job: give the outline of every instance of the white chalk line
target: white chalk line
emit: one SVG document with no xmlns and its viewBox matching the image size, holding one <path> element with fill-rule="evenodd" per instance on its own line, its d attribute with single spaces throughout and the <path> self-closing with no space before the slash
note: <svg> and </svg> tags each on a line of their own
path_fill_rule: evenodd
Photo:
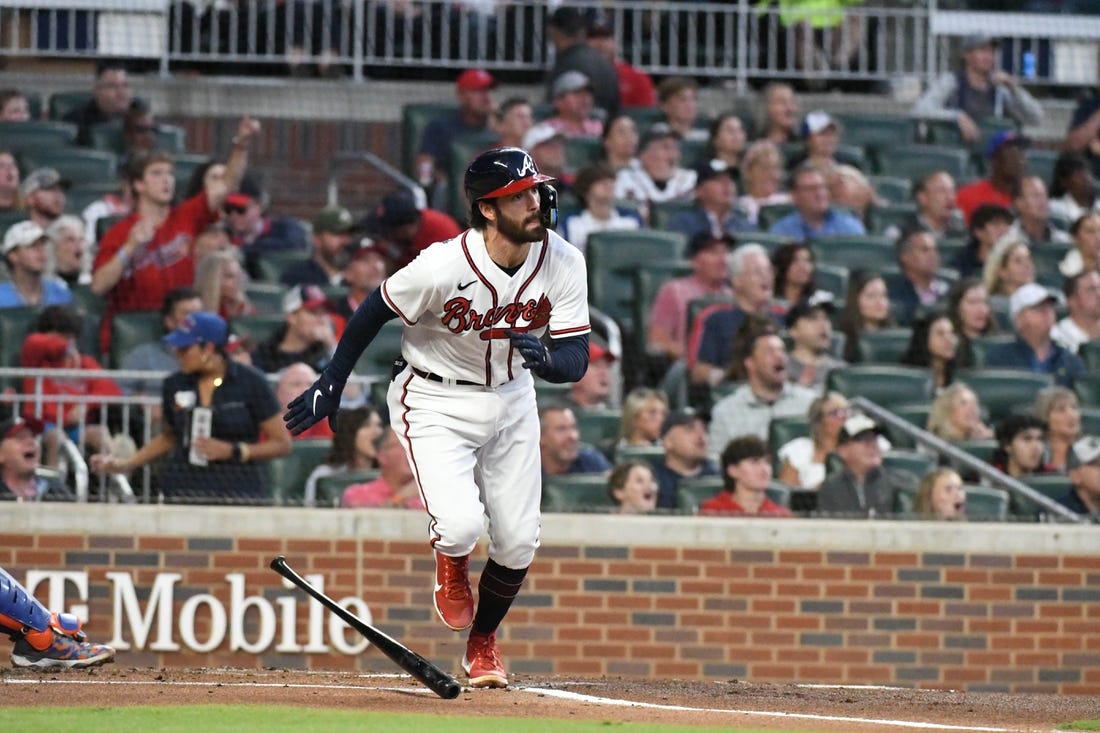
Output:
<svg viewBox="0 0 1100 733">
<path fill-rule="evenodd" d="M 511 688 L 516 691 L 614 707 L 629 707 L 671 711 L 767 717 L 813 721 L 843 722 L 927 730 L 972 731 L 979 733 L 1011 733 L 1012 729 L 996 727 L 951 725 L 926 722 L 802 713 L 714 708 L 702 708 L 616 699 L 583 694 L 552 688 L 520 686 Z M 150 686 L 283 688 L 306 689 L 377 690 L 430 695 L 431 691 L 423 688 L 409 687 L 364 687 L 360 685 L 268 682 L 231 682 L 112 680 L 74 680 L 27 678 L 2 678 L 3 683 L 33 685 L 49 684 L 68 685 L 127 685 Z M 411 678 L 398 674 L 356 675 L 368 678 Z"/>
</svg>

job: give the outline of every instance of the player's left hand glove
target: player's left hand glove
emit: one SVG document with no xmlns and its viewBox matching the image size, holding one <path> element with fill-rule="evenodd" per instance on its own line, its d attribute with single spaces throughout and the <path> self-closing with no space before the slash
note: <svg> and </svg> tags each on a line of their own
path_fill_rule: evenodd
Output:
<svg viewBox="0 0 1100 733">
<path fill-rule="evenodd" d="M 524 358 L 523 367 L 538 373 L 550 368 L 552 356 L 546 346 L 535 336 L 527 332 L 517 332 L 509 329 L 506 333 L 514 348 L 518 350 Z"/>
<path fill-rule="evenodd" d="M 288 404 L 283 419 L 292 434 L 297 435 L 303 432 L 327 416 L 331 427 L 335 432 L 337 414 L 344 384 L 336 382 L 323 373 L 316 382 Z"/>
</svg>

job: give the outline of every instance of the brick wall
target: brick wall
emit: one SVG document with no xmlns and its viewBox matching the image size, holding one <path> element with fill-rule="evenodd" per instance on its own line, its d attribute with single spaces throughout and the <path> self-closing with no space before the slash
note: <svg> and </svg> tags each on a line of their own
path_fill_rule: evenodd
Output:
<svg viewBox="0 0 1100 733">
<path fill-rule="evenodd" d="M 500 638 L 506 659 L 515 672 L 841 683 L 1100 694 L 1100 572 L 1095 527 L 956 525 L 550 516 L 544 517 L 543 547 Z M 430 596 L 434 563 L 424 541 L 424 520 L 418 513 L 95 506 L 63 522 L 41 515 L 38 507 L 16 507 L 0 517 L 0 563 L 22 581 L 28 571 L 87 571 L 91 635 L 105 641 L 120 615 L 112 573 L 129 573 L 144 613 L 158 574 L 175 573 L 172 639 L 181 642 L 177 621 L 188 599 L 208 592 L 232 614 L 228 574 L 240 574 L 246 595 L 263 597 L 281 614 L 280 597 L 295 597 L 295 636 L 302 644 L 309 634 L 307 603 L 266 567 L 272 556 L 283 553 L 299 572 L 320 575 L 330 596 L 363 598 L 376 625 L 455 672 L 463 649 L 462 637 L 445 629 L 434 616 Z M 120 662 L 132 665 L 195 666 L 228 665 L 391 670 L 379 653 L 281 653 L 270 647 L 255 653 L 230 650 L 227 641 L 209 652 L 149 650 L 153 632 L 142 650 L 120 651 Z M 193 634 L 200 642 L 210 637 L 210 604 L 197 604 Z M 261 616 L 255 609 L 243 616 L 243 636 L 256 640 Z M 482 548 L 474 562 L 475 574 L 485 562 Z M 123 639 L 134 641 L 128 625 L 121 623 Z M 66 603 L 79 602 L 69 587 Z"/>
</svg>

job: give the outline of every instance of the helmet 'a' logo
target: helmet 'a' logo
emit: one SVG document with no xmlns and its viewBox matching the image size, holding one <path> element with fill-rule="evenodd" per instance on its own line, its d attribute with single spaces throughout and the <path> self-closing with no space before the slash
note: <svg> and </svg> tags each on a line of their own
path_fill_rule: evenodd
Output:
<svg viewBox="0 0 1100 733">
<path fill-rule="evenodd" d="M 529 154 L 525 154 L 523 157 L 523 162 L 518 171 L 518 177 L 523 177 L 536 175 L 538 171 L 534 163 Z"/>
</svg>

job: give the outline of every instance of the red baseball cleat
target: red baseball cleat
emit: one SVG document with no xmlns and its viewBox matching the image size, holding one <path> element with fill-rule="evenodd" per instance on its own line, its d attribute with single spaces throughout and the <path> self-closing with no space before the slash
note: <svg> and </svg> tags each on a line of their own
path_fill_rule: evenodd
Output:
<svg viewBox="0 0 1100 733">
<path fill-rule="evenodd" d="M 470 686 L 476 688 L 505 688 L 508 684 L 507 677 L 494 634 L 485 635 L 471 632 L 462 665 L 468 676 Z"/>
<path fill-rule="evenodd" d="M 435 555 L 436 561 L 436 579 L 433 597 L 435 608 L 443 623 L 453 630 L 460 631 L 471 626 L 474 615 L 474 602 L 468 575 L 469 555 L 454 557 L 444 555 L 436 551 Z"/>
</svg>

